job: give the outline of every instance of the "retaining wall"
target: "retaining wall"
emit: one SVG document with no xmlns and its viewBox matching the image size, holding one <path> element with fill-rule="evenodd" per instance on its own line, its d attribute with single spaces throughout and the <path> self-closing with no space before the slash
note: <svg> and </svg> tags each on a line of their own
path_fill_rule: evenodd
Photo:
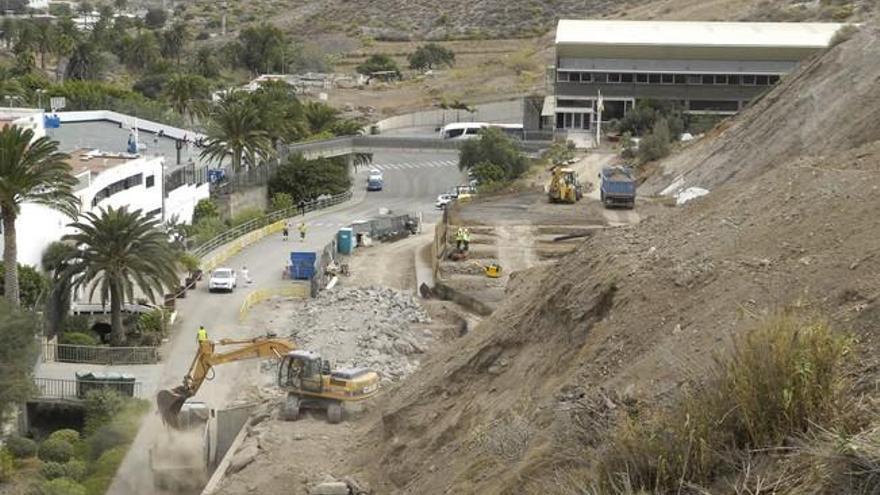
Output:
<svg viewBox="0 0 880 495">
<path fill-rule="evenodd" d="M 455 122 L 522 123 L 523 117 L 523 99 L 518 99 L 475 105 L 475 112 L 471 113 L 464 110 L 440 109 L 423 111 L 387 118 L 376 123 L 380 133 L 401 128 L 415 128 L 425 130 L 433 130 L 444 125 Z"/>
<path fill-rule="evenodd" d="M 291 285 L 280 287 L 260 289 L 250 292 L 242 303 L 239 310 L 239 321 L 243 321 L 246 317 L 249 311 L 253 306 L 273 297 L 309 298 L 310 294 L 310 286 L 308 282 L 302 281 L 290 281 Z"/>
<path fill-rule="evenodd" d="M 281 232 L 285 224 L 286 218 L 246 234 L 226 244 L 222 247 L 210 253 L 202 258 L 201 268 L 205 273 L 209 273 L 215 268 L 219 266 L 232 256 L 236 254 L 244 248 L 256 242 L 269 235 Z"/>
</svg>

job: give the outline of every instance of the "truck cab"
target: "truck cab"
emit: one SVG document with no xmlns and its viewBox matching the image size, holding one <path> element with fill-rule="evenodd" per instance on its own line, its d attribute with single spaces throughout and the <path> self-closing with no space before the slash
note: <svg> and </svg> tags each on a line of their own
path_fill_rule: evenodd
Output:
<svg viewBox="0 0 880 495">
<path fill-rule="evenodd" d="M 384 184 L 384 180 L 383 175 L 381 171 L 377 169 L 370 169 L 367 180 L 367 191 L 382 191 Z"/>
</svg>

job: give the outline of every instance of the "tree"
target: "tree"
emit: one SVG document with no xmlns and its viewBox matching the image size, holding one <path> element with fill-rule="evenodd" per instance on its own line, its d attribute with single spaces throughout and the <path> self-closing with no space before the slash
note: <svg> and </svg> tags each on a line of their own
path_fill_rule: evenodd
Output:
<svg viewBox="0 0 880 495">
<path fill-rule="evenodd" d="M 35 22 L 35 45 L 40 57 L 40 68 L 45 70 L 46 64 L 46 58 L 47 54 L 51 53 L 57 37 L 53 24 L 49 22 Z"/>
<path fill-rule="evenodd" d="M 207 46 L 203 46 L 198 48 L 193 57 L 192 66 L 192 70 L 197 74 L 209 79 L 219 76 L 220 70 L 218 61 L 214 53 L 213 49 Z"/>
<path fill-rule="evenodd" d="M 165 24 L 167 20 L 167 14 L 164 9 L 158 8 L 150 8 L 145 15 L 144 20 L 147 27 L 151 29 L 158 29 L 162 28 Z"/>
<path fill-rule="evenodd" d="M 262 127 L 271 141 L 273 149 L 277 147 L 279 142 L 293 142 L 301 140 L 308 135 L 310 131 L 305 118 L 305 110 L 295 94 L 293 87 L 282 81 L 269 81 L 262 84 L 260 88 L 249 96 L 251 101 L 258 110 Z"/>
<path fill-rule="evenodd" d="M 481 164 L 491 164 L 500 167 L 504 172 L 504 179 L 509 180 L 517 178 L 528 169 L 528 162 L 526 158 L 520 151 L 515 143 L 500 130 L 496 128 L 489 128 L 481 131 L 480 139 L 469 140 L 463 143 L 460 153 L 459 166 L 460 170 L 470 170 Z"/>
<path fill-rule="evenodd" d="M 34 387 L 31 375 L 39 351 L 35 339 L 39 326 L 36 316 L 30 312 L 22 311 L 4 301 L 0 301 L 0 340 L 3 344 L 0 348 L 0 419 L 5 419 L 4 415 L 11 405 L 23 403 L 28 399 Z"/>
<path fill-rule="evenodd" d="M 334 195 L 347 191 L 351 186 L 351 180 L 345 160 L 338 158 L 320 158 L 312 160 L 306 160 L 300 155 L 290 156 L 287 162 L 281 165 L 269 183 L 269 190 L 270 198 L 280 193 L 289 194 L 295 202 L 313 199 L 324 194 Z"/>
<path fill-rule="evenodd" d="M 20 306 L 28 310 L 34 310 L 47 297 L 49 290 L 49 286 L 47 278 L 32 266 L 18 264 L 19 282 L 19 292 Z M 0 285 L 0 293 L 5 293 L 5 282 Z M 5 268 L 0 265 L 0 275 L 5 276 Z"/>
<path fill-rule="evenodd" d="M 651 133 L 642 138 L 638 150 L 639 163 L 644 163 L 660 159 L 668 155 L 670 151 L 671 136 L 669 126 L 666 119 L 660 118 L 653 126 Z"/>
<path fill-rule="evenodd" d="M 70 276 L 74 287 L 87 290 L 90 300 L 97 290 L 102 303 L 110 302 L 111 312 L 111 341 L 116 345 L 125 344 L 126 336 L 122 318 L 122 306 L 125 300 L 133 301 L 135 286 L 150 300 L 155 302 L 157 293 L 164 293 L 164 289 L 176 288 L 179 283 L 176 267 L 176 256 L 159 221 L 143 214 L 141 210 L 130 211 L 125 207 L 117 209 L 110 207 L 100 209 L 98 214 L 89 211 L 83 215 L 83 220 L 69 224 L 78 232 L 64 236 L 61 240 L 75 244 L 79 251 L 76 261 L 65 272 L 65 276 Z"/>
<path fill-rule="evenodd" d="M 191 37 L 186 24 L 181 22 L 177 22 L 167 30 L 162 33 L 161 44 L 161 50 L 162 56 L 169 59 L 174 58 L 178 67 L 180 64 L 180 60 L 185 48 Z"/>
<path fill-rule="evenodd" d="M 104 60 L 94 43 L 89 40 L 83 40 L 77 44 L 70 55 L 66 71 L 66 78 L 76 80 L 95 80 L 100 79 L 103 69 Z"/>
<path fill-rule="evenodd" d="M 356 71 L 361 74 L 368 75 L 378 72 L 391 72 L 395 73 L 396 77 L 400 78 L 400 71 L 398 66 L 392 58 L 383 54 L 374 54 L 364 62 L 356 67 Z"/>
<path fill-rule="evenodd" d="M 408 57 L 410 68 L 420 70 L 432 69 L 439 66 L 447 66 L 451 67 L 455 61 L 455 55 L 453 51 L 438 44 L 434 43 L 428 43 L 417 48 L 415 52 Z"/>
<path fill-rule="evenodd" d="M 240 63 L 254 74 L 262 72 L 267 73 L 279 68 L 283 70 L 284 60 L 284 50 L 287 43 L 286 37 L 280 29 L 268 24 L 249 27 L 240 32 L 236 46 Z"/>
<path fill-rule="evenodd" d="M 69 278 L 63 276 L 64 272 L 75 258 L 77 251 L 75 247 L 68 243 L 54 242 L 47 247 L 42 256 L 41 263 L 43 269 L 51 278 L 51 284 L 46 303 L 46 309 L 49 333 L 53 335 L 59 332 L 69 311 L 71 299 L 72 286 Z"/>
<path fill-rule="evenodd" d="M 17 237 L 15 223 L 23 203 L 28 202 L 44 205 L 75 217 L 80 201 L 72 192 L 77 182 L 68 163 L 69 155 L 58 151 L 58 143 L 45 136 L 35 140 L 33 130 L 9 126 L 0 130 L 0 215 L 2 219 L 4 239 L 5 293 L 6 299 L 14 306 L 19 306 L 19 286 L 17 264 Z"/>
<path fill-rule="evenodd" d="M 328 130 L 337 120 L 339 112 L 338 110 L 325 104 L 320 102 L 311 101 L 304 104 L 304 116 L 309 128 L 310 132 L 316 134 Z"/>
<path fill-rule="evenodd" d="M 257 108 L 250 104 L 249 99 L 231 93 L 211 110 L 208 126 L 206 145 L 201 153 L 201 157 L 222 162 L 226 155 L 231 154 L 233 173 L 241 170 L 244 157 L 248 156 L 253 165 L 259 159 L 265 159 L 273 153 L 270 139 L 261 122 L 259 113 Z"/>
<path fill-rule="evenodd" d="M 124 62 L 131 68 L 137 70 L 148 68 L 154 64 L 160 57 L 160 50 L 155 36 L 151 31 L 146 31 L 128 40 L 126 48 L 123 55 Z"/>
<path fill-rule="evenodd" d="M 121 13 L 122 12 L 127 8 L 128 1 L 126 0 L 114 0 L 114 6 L 117 12 Z"/>
<path fill-rule="evenodd" d="M 208 103 L 209 93 L 209 88 L 208 81 L 201 76 L 189 74 L 175 74 L 169 78 L 164 87 L 163 94 L 174 110 L 184 116 L 184 118 L 189 117 L 191 122 L 194 122 L 196 116 L 204 115 Z"/>
</svg>

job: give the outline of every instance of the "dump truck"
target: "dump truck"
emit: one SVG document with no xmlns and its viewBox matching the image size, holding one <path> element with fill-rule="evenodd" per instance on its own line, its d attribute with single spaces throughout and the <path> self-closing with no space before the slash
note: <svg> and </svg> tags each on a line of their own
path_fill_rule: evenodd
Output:
<svg viewBox="0 0 880 495">
<path fill-rule="evenodd" d="M 616 206 L 620 206 L 632 209 L 635 205 L 636 193 L 636 182 L 631 168 L 626 166 L 605 167 L 598 176 L 600 183 L 600 200 L 606 208 Z"/>
<path fill-rule="evenodd" d="M 561 167 L 558 166 L 553 168 L 551 175 L 551 180 L 548 189 L 548 195 L 550 203 L 574 203 L 578 201 L 582 198 L 582 187 L 578 179 L 575 171 L 569 168 Z"/>
</svg>

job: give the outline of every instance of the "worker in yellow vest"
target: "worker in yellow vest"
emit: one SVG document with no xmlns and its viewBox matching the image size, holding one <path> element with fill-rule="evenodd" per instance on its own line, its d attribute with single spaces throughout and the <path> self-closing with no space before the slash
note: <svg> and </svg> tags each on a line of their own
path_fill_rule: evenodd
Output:
<svg viewBox="0 0 880 495">
<path fill-rule="evenodd" d="M 204 326 L 200 326 L 197 332 L 197 338 L 200 345 L 203 342 L 207 342 L 208 340 L 208 336 L 207 331 Z"/>
</svg>

